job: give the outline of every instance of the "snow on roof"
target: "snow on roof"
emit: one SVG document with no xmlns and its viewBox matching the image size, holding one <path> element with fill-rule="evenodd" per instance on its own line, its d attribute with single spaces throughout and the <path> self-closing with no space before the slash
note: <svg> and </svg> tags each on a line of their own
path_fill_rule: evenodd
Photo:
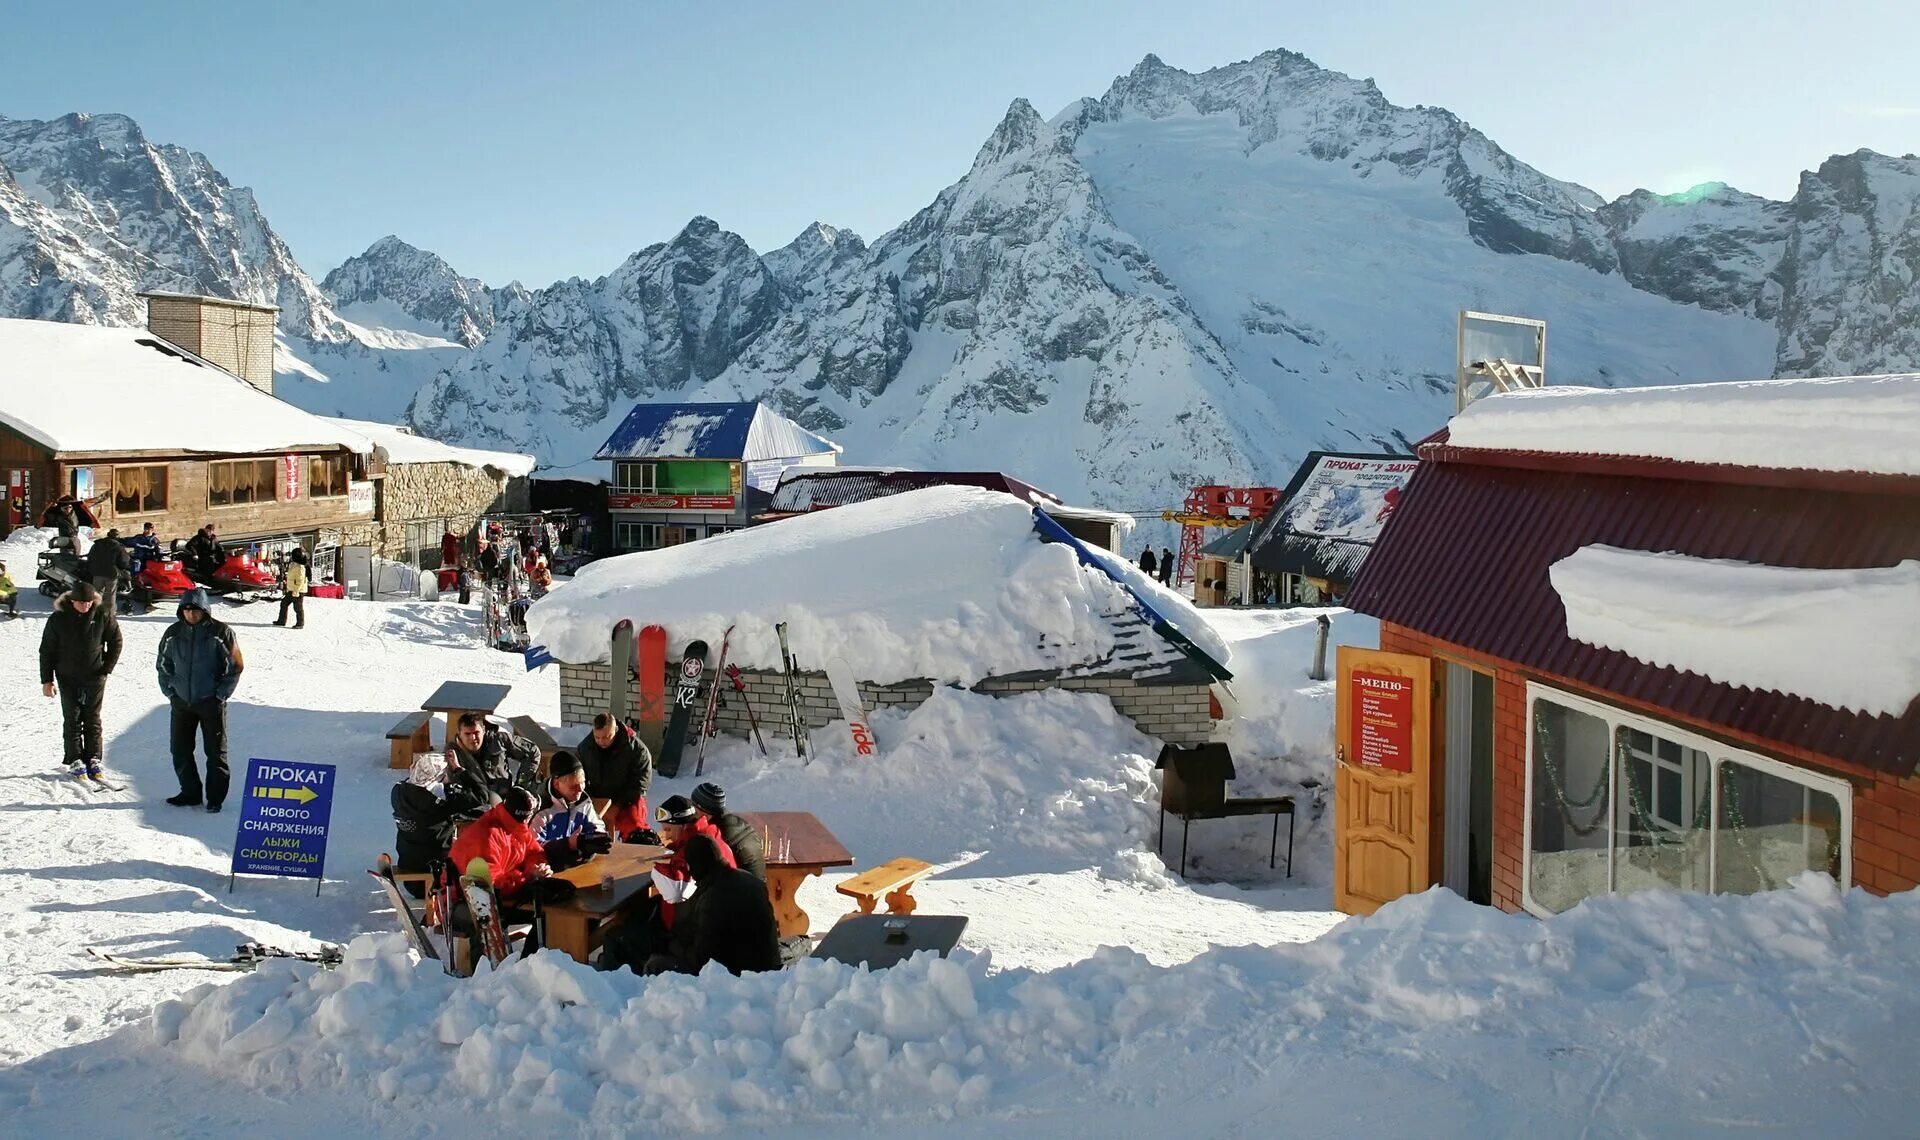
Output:
<svg viewBox="0 0 1920 1140">
<path fill-rule="evenodd" d="M 536 467 L 536 457 L 527 454 L 499 452 L 459 447 L 421 436 L 404 426 L 334 417 L 333 421 L 365 436 L 388 453 L 388 462 L 397 464 L 449 462 L 477 468 L 488 467 L 497 469 L 510 476 L 527 476 Z"/>
<path fill-rule="evenodd" d="M 344 424 L 305 412 L 142 329 L 104 328 L 38 320 L 0 319 L 0 422 L 55 452 L 161 451 L 236 454 L 338 446 L 363 454 L 372 451 L 372 441 Z"/>
<path fill-rule="evenodd" d="M 1610 390 L 1554 387 L 1501 394 L 1477 401 L 1453 418 L 1448 427 L 1450 445 L 1467 448 L 1651 458 L 1718 465 L 1920 476 L 1920 374 L 1730 382 Z"/>
<path fill-rule="evenodd" d="M 1350 582 L 1400 500 L 1400 495 L 1420 463 L 1415 457 L 1389 454 L 1313 452 L 1302 462 L 1271 515 L 1247 528 L 1254 532 L 1245 540 L 1254 564 L 1263 569 Z"/>
<path fill-rule="evenodd" d="M 755 402 L 637 404 L 597 451 L 594 459 L 735 459 L 750 462 L 841 452 L 842 447 Z"/>
<path fill-rule="evenodd" d="M 1055 499 L 1048 493 L 1000 472 L 923 471 L 914 469 L 840 466 L 825 468 L 793 466 L 782 472 L 769 508 L 774 513 L 789 513 L 828 508 L 936 485 L 972 486 L 1006 492 L 1031 503 L 1050 506 Z"/>
<path fill-rule="evenodd" d="M 1648 663 L 1702 675 L 1723 684 L 1799 696 L 1833 708 L 1900 717 L 1920 692 L 1920 561 L 1906 560 L 1888 568 L 1804 569 L 1588 545 L 1550 566 L 1549 577 L 1566 610 L 1568 636 Z"/>
<path fill-rule="evenodd" d="M 612 626 L 622 619 L 667 626 L 673 653 L 698 637 L 716 653 L 730 625 L 729 661 L 745 667 L 777 667 L 782 660 L 772 623 L 787 621 L 792 649 L 802 669 L 819 669 L 830 657 L 844 657 L 859 678 L 886 683 L 916 677 L 971 685 L 988 676 L 1089 664 L 1107 657 L 1115 645 L 1115 620 L 1133 611 L 1133 598 L 1108 575 L 1081 567 L 1069 546 L 1040 540 L 1030 506 L 1011 496 L 979 488 L 943 486 L 913 491 L 737 531 L 680 546 L 619 556 L 590 564 L 534 605 L 528 615 L 530 634 L 559 660 L 576 663 L 608 659 Z M 1181 628 L 1208 629 L 1191 607 L 1172 621 Z M 1203 631 L 1204 648 L 1224 661 L 1227 647 Z M 1155 598 L 1163 609 L 1185 603 Z"/>
</svg>

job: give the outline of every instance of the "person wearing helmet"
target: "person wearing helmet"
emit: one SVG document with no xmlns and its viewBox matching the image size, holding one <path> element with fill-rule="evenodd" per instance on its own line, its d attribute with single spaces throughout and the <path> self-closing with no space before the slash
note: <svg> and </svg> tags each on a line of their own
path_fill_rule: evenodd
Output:
<svg viewBox="0 0 1920 1140">
<path fill-rule="evenodd" d="M 760 833 L 742 817 L 726 811 L 725 790 L 713 782 L 703 782 L 693 789 L 690 799 L 697 810 L 717 828 L 727 847 L 732 851 L 739 869 L 749 872 L 764 884 L 767 875 L 763 844 Z"/>
</svg>

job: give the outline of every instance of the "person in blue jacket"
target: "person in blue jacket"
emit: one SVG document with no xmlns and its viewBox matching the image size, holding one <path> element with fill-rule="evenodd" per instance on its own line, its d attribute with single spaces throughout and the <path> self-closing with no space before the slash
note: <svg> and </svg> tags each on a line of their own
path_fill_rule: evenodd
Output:
<svg viewBox="0 0 1920 1140">
<path fill-rule="evenodd" d="M 207 590 L 197 587 L 181 597 L 177 618 L 160 639 L 156 662 L 159 685 L 171 704 L 171 752 L 181 791 L 165 802 L 177 806 L 205 806 L 210 813 L 220 811 L 230 783 L 226 736 L 226 705 L 236 688 L 245 663 L 233 629 L 211 615 Z M 194 755 L 194 737 L 197 729 L 203 743 L 207 759 L 204 788 Z"/>
</svg>

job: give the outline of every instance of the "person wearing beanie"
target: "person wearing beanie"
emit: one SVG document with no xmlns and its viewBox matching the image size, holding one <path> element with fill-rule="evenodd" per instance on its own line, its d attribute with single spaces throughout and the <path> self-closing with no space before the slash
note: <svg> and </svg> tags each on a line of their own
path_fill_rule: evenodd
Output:
<svg viewBox="0 0 1920 1140">
<path fill-rule="evenodd" d="M 545 851 L 552 866 L 561 868 L 576 865 L 611 849 L 611 836 L 587 794 L 585 777 L 580 760 L 571 752 L 559 749 L 552 758 L 547 789 L 547 804 L 532 816 L 529 827 Z"/>
<path fill-rule="evenodd" d="M 745 870 L 729 867 L 721 854 L 724 847 L 705 835 L 693 835 L 685 841 L 682 854 L 699 891 L 669 937 L 665 950 L 648 957 L 643 973 L 683 972 L 697 974 L 711 961 L 718 962 L 736 976 L 742 972 L 778 970 L 782 964 L 777 921 L 764 883 Z"/>
<path fill-rule="evenodd" d="M 750 873 L 764 884 L 767 876 L 763 842 L 760 833 L 742 817 L 726 811 L 725 790 L 713 782 L 703 782 L 691 792 L 691 802 L 719 831 L 726 845 L 732 852 L 739 868 Z"/>
<path fill-rule="evenodd" d="M 462 874 L 475 858 L 483 860 L 489 869 L 494 889 L 503 906 L 515 906 L 527 901 L 529 884 L 552 875 L 547 855 L 527 825 L 537 810 L 536 796 L 522 787 L 508 787 L 499 801 L 478 818 L 461 828 L 449 854 L 455 873 Z"/>
<path fill-rule="evenodd" d="M 613 834 L 623 836 L 652 826 L 646 796 L 653 773 L 653 759 L 647 745 L 641 741 L 632 727 L 608 713 L 600 713 L 595 718 L 591 730 L 575 748 L 585 771 L 588 796 L 609 801 L 605 820 Z"/>
<path fill-rule="evenodd" d="M 624 966 L 641 973 L 656 954 L 671 953 L 671 939 L 678 920 L 677 915 L 693 898 L 696 888 L 683 849 L 696 835 L 713 841 L 717 857 L 729 868 L 735 866 L 733 854 L 713 825 L 685 796 L 668 797 L 656 810 L 655 818 L 661 841 L 671 850 L 667 859 L 655 864 L 651 872 L 658 903 L 643 919 L 625 921 L 608 933 L 596 969 L 614 970 Z"/>
<path fill-rule="evenodd" d="M 208 590 L 199 586 L 182 595 L 177 612 L 178 619 L 162 634 L 156 658 L 156 671 L 160 688 L 171 704 L 170 749 L 181 791 L 165 801 L 178 807 L 204 804 L 209 812 L 220 811 L 231 782 L 227 754 L 226 705 L 236 689 L 246 661 L 232 629 L 211 615 Z M 194 756 L 194 738 L 197 730 L 207 756 L 204 786 Z"/>
<path fill-rule="evenodd" d="M 110 606 L 102 604 L 97 590 L 82 581 L 58 599 L 43 629 L 39 655 L 43 696 L 51 699 L 58 692 L 62 709 L 64 761 L 69 771 L 96 779 L 101 778 L 102 734 L 100 711 L 106 677 L 112 673 L 122 650 L 122 635 Z"/>
</svg>

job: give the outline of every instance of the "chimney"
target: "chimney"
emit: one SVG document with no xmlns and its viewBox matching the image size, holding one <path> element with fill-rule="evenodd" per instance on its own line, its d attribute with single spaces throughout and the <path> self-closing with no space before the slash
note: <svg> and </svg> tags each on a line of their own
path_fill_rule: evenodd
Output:
<svg viewBox="0 0 1920 1140">
<path fill-rule="evenodd" d="M 273 394 L 273 362 L 276 307 L 204 296 L 167 293 L 141 293 L 148 306 L 147 328 L 154 334 L 242 378 L 269 395 Z"/>
</svg>

